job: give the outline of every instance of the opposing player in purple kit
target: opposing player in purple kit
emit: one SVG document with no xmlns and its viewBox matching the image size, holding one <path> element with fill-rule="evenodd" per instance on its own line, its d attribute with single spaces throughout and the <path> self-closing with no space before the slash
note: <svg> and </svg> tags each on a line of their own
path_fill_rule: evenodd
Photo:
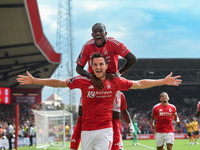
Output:
<svg viewBox="0 0 200 150">
<path fill-rule="evenodd" d="M 81 150 L 110 150 L 112 145 L 113 139 L 112 121 L 112 117 L 113 103 L 115 95 L 118 90 L 139 89 L 151 88 L 155 86 L 168 85 L 179 86 L 182 81 L 179 76 L 172 77 L 172 73 L 162 79 L 146 79 L 135 81 L 129 80 L 122 78 L 114 78 L 110 81 L 111 80 L 106 80 L 106 70 L 108 66 L 105 57 L 98 53 L 94 53 L 91 57 L 92 70 L 93 70 L 95 76 L 101 80 L 104 85 L 103 90 L 99 91 L 94 88 L 90 89 L 89 87 L 94 84 L 92 84 L 91 80 L 86 77 L 81 76 L 77 76 L 73 78 L 70 78 L 66 80 L 50 79 L 49 78 L 45 79 L 35 78 L 27 71 L 27 76 L 22 75 L 18 75 L 17 81 L 20 85 L 29 84 L 36 84 L 54 87 L 68 87 L 72 89 L 78 88 L 81 89 L 82 95 L 82 105 L 83 113 L 81 137 L 82 141 L 81 142 Z"/>
<path fill-rule="evenodd" d="M 173 119 L 179 124 L 181 123 L 178 116 L 176 111 L 176 107 L 172 104 L 168 103 L 169 99 L 169 97 L 167 93 L 166 92 L 162 92 L 159 97 L 161 102 L 161 103 L 156 104 L 153 108 L 152 112 L 152 116 L 150 122 L 153 129 L 156 129 L 156 140 L 157 150 L 163 150 L 164 143 L 166 143 L 167 147 L 167 150 L 172 150 L 172 147 L 174 143 L 174 129 L 172 121 Z M 154 122 L 156 117 L 156 127 Z"/>
</svg>

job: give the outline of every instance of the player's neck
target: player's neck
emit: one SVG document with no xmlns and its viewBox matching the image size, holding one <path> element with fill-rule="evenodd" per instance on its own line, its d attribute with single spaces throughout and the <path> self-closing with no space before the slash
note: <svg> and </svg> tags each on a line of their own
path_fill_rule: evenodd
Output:
<svg viewBox="0 0 200 150">
<path fill-rule="evenodd" d="M 101 77 L 100 80 L 104 81 L 105 80 L 105 76 L 103 77 Z"/>
<path fill-rule="evenodd" d="M 166 102 L 162 102 L 160 103 L 164 106 L 166 106 L 170 103 Z"/>
</svg>

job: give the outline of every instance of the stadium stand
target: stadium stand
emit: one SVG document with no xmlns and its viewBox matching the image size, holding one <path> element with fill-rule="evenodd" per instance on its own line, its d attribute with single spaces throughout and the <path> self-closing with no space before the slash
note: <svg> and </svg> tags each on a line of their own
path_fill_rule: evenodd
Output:
<svg viewBox="0 0 200 150">
<path fill-rule="evenodd" d="M 50 77 L 54 72 L 60 63 L 61 59 L 61 54 L 56 53 L 44 34 L 43 31 L 37 4 L 37 0 L 0 0 L 0 15 L 1 13 L 0 29 L 0 88 L 9 88 L 10 92 L 9 99 L 5 101 L 0 97 L 0 122 L 1 130 L 6 130 L 9 120 L 14 126 L 15 118 L 15 106 L 16 102 L 19 103 L 20 111 L 20 118 L 19 122 L 20 130 L 24 131 L 22 136 L 25 136 L 25 126 L 29 126 L 30 124 L 34 122 L 33 114 L 31 109 L 41 109 L 41 91 L 44 86 L 37 85 L 33 85 L 19 86 L 15 79 L 18 74 L 24 74 L 28 70 L 32 74 L 37 77 L 46 78 Z M 3 135 L 0 136 L 3 138 Z M 4 102 L 8 102 L 7 104 Z"/>
</svg>

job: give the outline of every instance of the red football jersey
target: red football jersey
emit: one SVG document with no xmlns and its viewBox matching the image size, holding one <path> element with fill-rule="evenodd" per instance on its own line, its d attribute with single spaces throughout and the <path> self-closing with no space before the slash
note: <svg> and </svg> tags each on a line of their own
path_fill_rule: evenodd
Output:
<svg viewBox="0 0 200 150">
<path fill-rule="evenodd" d="M 197 107 L 197 111 L 200 111 L 200 102 L 198 102 Z"/>
<path fill-rule="evenodd" d="M 89 40 L 83 47 L 81 52 L 78 57 L 76 63 L 82 66 L 86 66 L 85 65 L 88 61 L 88 71 L 91 73 L 93 73 L 90 61 L 91 61 L 90 57 L 94 52 L 98 52 L 102 54 L 106 58 L 108 65 L 108 69 L 105 71 L 108 73 L 113 73 L 117 72 L 118 68 L 118 59 L 119 55 L 124 58 L 130 51 L 124 44 L 118 41 L 111 37 L 106 37 L 106 41 L 105 45 L 101 47 L 97 47 L 94 41 L 94 39 Z"/>
<path fill-rule="evenodd" d="M 69 79 L 68 78 L 66 82 L 69 88 L 72 89 L 78 88 L 81 89 L 82 95 L 82 108 L 83 112 L 82 119 L 82 131 L 86 131 L 95 130 L 112 127 L 112 119 L 113 103 L 115 95 L 118 90 L 127 90 L 132 86 L 133 82 L 129 80 L 122 78 L 114 78 L 112 81 L 108 80 L 104 80 L 103 82 L 104 86 L 104 90 L 96 90 L 93 85 L 91 81 L 86 77 L 81 76 L 77 76 Z"/>
<path fill-rule="evenodd" d="M 121 93 L 121 108 L 119 109 L 123 110 L 127 109 L 127 103 L 124 95 L 121 91 L 120 95 Z"/>
<path fill-rule="evenodd" d="M 121 105 L 120 110 L 124 110 L 127 109 L 127 103 L 124 95 L 121 91 L 120 93 L 121 97 Z M 119 117 L 119 127 L 121 133 L 121 114 Z"/>
<path fill-rule="evenodd" d="M 174 117 L 175 116 L 177 115 L 176 111 L 176 107 L 174 105 L 170 104 L 169 104 L 166 106 L 164 106 L 160 103 L 156 105 L 153 108 L 153 117 L 156 117 L 156 132 L 163 133 L 172 133 L 170 132 L 174 133 L 174 129 L 172 121 Z"/>
</svg>

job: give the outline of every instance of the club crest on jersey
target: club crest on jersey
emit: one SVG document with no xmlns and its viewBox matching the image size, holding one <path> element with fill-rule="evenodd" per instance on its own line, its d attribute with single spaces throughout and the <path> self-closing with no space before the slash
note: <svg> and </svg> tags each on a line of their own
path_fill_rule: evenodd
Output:
<svg viewBox="0 0 200 150">
<path fill-rule="evenodd" d="M 111 87 L 110 83 L 108 81 L 107 83 L 107 89 L 110 89 Z"/>
<path fill-rule="evenodd" d="M 104 47 L 103 49 L 104 55 L 108 55 L 107 49 Z"/>
<path fill-rule="evenodd" d="M 169 110 L 170 113 L 172 111 L 170 107 Z"/>
</svg>

